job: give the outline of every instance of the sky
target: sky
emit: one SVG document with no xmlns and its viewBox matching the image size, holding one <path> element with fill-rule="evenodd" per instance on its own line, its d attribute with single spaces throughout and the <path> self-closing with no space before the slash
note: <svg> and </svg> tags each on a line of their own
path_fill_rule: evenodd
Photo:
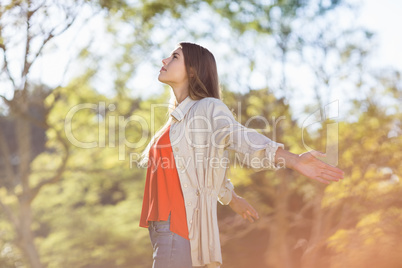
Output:
<svg viewBox="0 0 402 268">
<path fill-rule="evenodd" d="M 402 25 L 402 1 L 398 0 L 386 0 L 382 1 L 372 0 L 349 0 L 349 2 L 359 4 L 360 9 L 355 20 L 356 23 L 374 32 L 376 46 L 370 51 L 371 57 L 370 65 L 374 68 L 379 69 L 389 67 L 402 71 L 402 54 L 399 49 L 402 48 L 402 35 L 398 34 L 399 30 L 399 25 Z M 160 92 L 162 86 L 156 79 L 160 67 L 154 67 L 149 65 L 142 68 L 143 75 L 139 75 L 142 79 L 135 81 L 139 83 L 145 83 L 143 87 L 148 89 L 141 96 L 151 96 Z M 293 93 L 301 96 L 296 96 L 291 102 L 293 108 L 300 111 L 304 109 L 303 103 L 305 103 L 312 99 L 311 94 L 306 94 L 306 92 L 311 92 L 311 86 L 306 75 L 300 75 L 300 78 L 294 79 L 296 84 L 305 86 L 302 91 Z M 250 88 L 260 88 L 266 85 L 265 79 L 273 79 L 278 76 L 275 73 L 271 74 L 263 74 L 258 76 L 254 76 L 247 81 Z M 245 63 L 236 63 L 233 56 L 230 60 L 231 68 L 236 68 Z M 340 92 L 332 97 L 338 98 L 341 104 L 346 102 L 342 101 L 343 96 Z M 218 70 L 226 67 L 222 65 L 222 61 L 219 62 L 219 55 L 214 54 L 218 59 Z M 216 43 L 214 44 L 206 44 L 206 47 L 216 49 Z M 230 90 L 239 91 L 243 91 L 236 85 Z M 296 67 L 294 72 L 301 72 L 300 68 Z M 147 75 L 151 75 L 149 79 L 143 79 Z M 223 35 L 222 31 L 218 29 L 216 31 Z M 279 68 L 271 68 L 275 70 Z M 357 92 L 352 94 L 359 94 Z"/>
<path fill-rule="evenodd" d="M 402 23 L 402 1 L 396 0 L 348 0 L 353 3 L 362 3 L 360 12 L 357 16 L 357 23 L 371 30 L 376 34 L 377 48 L 371 51 L 373 61 L 373 65 L 380 68 L 390 66 L 402 71 L 402 37 L 399 27 Z M 78 31 L 77 29 L 65 33 L 62 37 L 57 37 L 62 41 L 57 44 L 57 49 L 51 49 L 46 50 L 46 56 L 35 64 L 36 68 L 32 70 L 32 77 L 36 77 L 43 83 L 47 84 L 52 87 L 65 83 L 78 71 L 76 67 L 70 72 L 64 75 L 65 66 L 68 64 L 68 58 L 74 55 L 74 47 L 78 47 L 87 43 L 90 39 L 90 35 L 84 30 Z M 143 81 L 147 81 L 144 86 L 151 90 L 143 90 L 145 98 L 161 90 L 162 85 L 156 80 L 160 67 L 154 67 L 161 63 L 159 62 L 142 67 L 141 80 L 134 81 L 140 83 Z M 104 94 L 108 92 L 112 86 L 110 76 L 106 75 L 99 75 L 99 80 L 97 86 L 99 91 Z M 113 53 L 107 45 L 103 42 L 97 42 L 97 51 L 103 51 L 105 55 L 109 55 Z M 0 93 L 10 97 L 10 90 L 0 84 Z M 96 19 L 91 21 L 93 27 L 98 28 L 102 21 Z M 149 75 L 149 79 L 144 79 L 144 75 Z"/>
<path fill-rule="evenodd" d="M 402 25 L 402 1 L 398 0 L 384 0 L 380 1 L 376 0 L 362 0 L 363 5 L 358 21 L 363 25 L 374 31 L 378 37 L 378 50 L 373 52 L 375 53 L 380 64 L 385 66 L 390 65 L 402 71 L 402 38 L 400 26 Z"/>
<path fill-rule="evenodd" d="M 374 67 L 379 69 L 389 67 L 402 71 L 402 52 L 400 51 L 402 47 L 402 35 L 398 34 L 400 25 L 402 25 L 402 0 L 385 0 L 381 1 L 375 0 L 349 0 L 349 2 L 359 4 L 360 10 L 357 14 L 356 23 L 374 32 L 375 34 L 376 45 L 370 53 L 372 61 L 371 64 Z M 158 87 L 158 81 L 150 79 L 146 82 L 147 87 L 152 88 L 149 92 L 149 95 L 154 94 L 153 88 L 157 87 Z M 152 66 L 147 66 L 142 70 L 144 74 L 154 72 L 155 78 L 160 67 L 152 70 Z M 300 83 L 304 83 L 308 84 L 304 77 L 300 77 Z M 259 88 L 260 83 L 256 82 L 255 85 L 249 86 L 252 88 Z M 257 76 L 256 79 L 251 79 L 249 83 L 252 83 L 259 80 Z M 236 66 L 232 58 L 231 60 L 233 65 L 232 67 Z M 218 71 L 221 67 L 218 60 Z M 213 45 L 207 44 L 207 47 L 213 47 Z"/>
</svg>

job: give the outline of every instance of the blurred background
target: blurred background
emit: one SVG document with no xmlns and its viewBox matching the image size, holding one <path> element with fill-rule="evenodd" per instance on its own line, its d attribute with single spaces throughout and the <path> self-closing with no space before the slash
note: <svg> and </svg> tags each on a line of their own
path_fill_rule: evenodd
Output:
<svg viewBox="0 0 402 268">
<path fill-rule="evenodd" d="M 218 208 L 224 268 L 254 268 L 377 267 L 392 268 L 402 267 L 402 165 L 402 129 L 401 102 L 402 39 L 399 33 L 401 1 L 309 0 L 258 0 L 252 1 L 200 0 L 1 0 L 0 9 L 0 267 L 98 268 L 151 267 L 152 252 L 147 229 L 138 227 L 146 170 L 137 166 L 138 157 L 154 133 L 166 121 L 170 90 L 156 80 L 162 61 L 180 41 L 196 42 L 206 47 L 216 56 L 224 100 L 240 122 L 285 145 L 288 150 L 299 154 L 311 149 L 327 152 L 327 161 L 345 170 L 345 180 L 327 186 L 313 182 L 289 170 L 255 172 L 233 164 L 229 174 L 238 194 L 246 198 L 258 211 L 261 219 L 251 225 L 224 205 Z"/>
</svg>

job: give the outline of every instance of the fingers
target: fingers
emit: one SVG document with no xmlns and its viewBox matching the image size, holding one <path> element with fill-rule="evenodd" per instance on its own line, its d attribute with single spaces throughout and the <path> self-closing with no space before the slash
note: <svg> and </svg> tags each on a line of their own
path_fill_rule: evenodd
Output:
<svg viewBox="0 0 402 268">
<path fill-rule="evenodd" d="M 243 214 L 243 219 L 247 219 L 250 223 L 252 223 L 255 221 L 251 218 L 253 217 L 249 217 L 251 216 L 247 213 L 248 211 L 244 213 Z"/>
<path fill-rule="evenodd" d="M 259 216 L 258 213 L 254 208 L 254 207 L 249 204 L 248 203 L 247 213 L 252 217 L 257 220 L 258 218 L 259 220 Z"/>
<path fill-rule="evenodd" d="M 259 216 L 257 212 L 254 208 L 250 206 L 247 210 L 246 213 L 242 213 L 245 215 L 244 219 L 247 219 L 250 223 L 254 222 L 254 221 L 259 219 Z"/>
<path fill-rule="evenodd" d="M 245 199 L 238 196 L 236 196 L 238 197 L 232 201 L 236 201 L 235 203 L 231 202 L 230 204 L 232 209 L 238 214 L 242 216 L 242 218 L 247 220 L 251 223 L 255 222 L 254 221 L 259 219 L 259 216 L 257 212 L 254 208 L 254 207 L 249 204 Z"/>
<path fill-rule="evenodd" d="M 343 179 L 344 173 L 342 170 L 336 167 L 319 160 L 321 163 L 320 167 L 324 169 L 323 173 L 327 174 L 326 176 L 321 179 L 327 179 L 333 181 L 338 181 L 339 179 Z M 317 157 L 321 157 L 322 158 L 326 157 L 326 154 L 316 151 L 310 151 L 311 155 L 317 158 Z"/>
<path fill-rule="evenodd" d="M 256 210 L 249 204 L 247 204 L 246 211 L 242 213 L 242 217 L 247 220 L 251 223 L 255 222 L 254 221 L 259 219 L 259 216 Z"/>
<path fill-rule="evenodd" d="M 322 160 L 318 160 L 321 162 L 320 167 L 329 171 L 339 174 L 343 175 L 345 173 L 342 170 L 336 167 L 321 161 Z"/>
<path fill-rule="evenodd" d="M 339 177 L 331 175 L 327 173 L 323 173 L 320 175 L 320 179 L 321 178 L 328 181 L 333 181 L 337 182 L 341 179 Z"/>
<path fill-rule="evenodd" d="M 337 170 L 333 171 L 335 170 L 327 170 L 323 173 L 325 173 L 329 176 L 333 177 L 339 180 L 339 179 L 343 179 L 344 177 L 344 172 L 342 170 L 338 169 Z"/>
<path fill-rule="evenodd" d="M 317 175 L 314 179 L 323 183 L 328 184 L 331 182 L 337 182 L 342 179 L 343 179 L 343 171 L 342 173 L 336 172 L 334 172 L 330 170 L 322 170 L 319 175 Z"/>
<path fill-rule="evenodd" d="M 259 219 L 258 215 L 253 214 L 249 211 L 248 210 L 244 213 L 243 214 L 243 218 L 248 220 L 251 224 L 252 223 L 256 220 Z"/>
<path fill-rule="evenodd" d="M 320 177 L 315 177 L 314 179 L 320 182 L 325 184 L 329 184 L 330 182 Z"/>
</svg>

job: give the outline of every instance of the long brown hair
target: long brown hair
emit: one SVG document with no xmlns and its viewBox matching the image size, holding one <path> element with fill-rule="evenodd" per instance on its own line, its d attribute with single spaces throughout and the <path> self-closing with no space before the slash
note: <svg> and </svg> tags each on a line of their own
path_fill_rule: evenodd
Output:
<svg viewBox="0 0 402 268">
<path fill-rule="evenodd" d="M 184 60 L 186 70 L 189 81 L 189 94 L 190 98 L 194 100 L 198 100 L 206 97 L 221 98 L 216 62 L 214 57 L 212 53 L 207 49 L 197 44 L 186 42 L 180 42 L 178 46 L 182 49 Z"/>
<path fill-rule="evenodd" d="M 182 49 L 186 71 L 189 83 L 189 97 L 194 100 L 199 100 L 208 97 L 220 99 L 221 97 L 216 62 L 212 53 L 207 49 L 197 44 L 186 42 L 181 42 L 177 45 Z M 141 158 L 140 165 L 144 167 L 147 165 L 149 151 L 151 147 L 164 132 L 171 123 L 173 119 L 169 117 L 168 121 L 165 124 L 153 137 L 148 145 L 143 152 Z M 178 105 L 172 90 L 172 94 L 170 102 L 169 115 Z"/>
</svg>

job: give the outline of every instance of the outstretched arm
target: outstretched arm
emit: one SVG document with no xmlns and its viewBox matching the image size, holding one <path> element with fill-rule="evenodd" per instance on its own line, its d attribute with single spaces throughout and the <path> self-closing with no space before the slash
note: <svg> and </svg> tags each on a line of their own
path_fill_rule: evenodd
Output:
<svg viewBox="0 0 402 268">
<path fill-rule="evenodd" d="M 343 178 L 344 172 L 340 169 L 320 161 L 317 157 L 325 157 L 325 154 L 320 153 L 315 151 L 305 153 L 298 155 L 291 153 L 281 148 L 276 151 L 275 160 L 275 164 L 284 164 L 288 168 L 292 169 L 307 177 L 311 179 L 316 180 L 322 183 L 328 184 L 333 181 L 338 181 Z"/>
<path fill-rule="evenodd" d="M 252 223 L 256 220 L 260 218 L 257 212 L 254 208 L 254 207 L 249 204 L 245 199 L 237 195 L 233 189 L 232 192 L 232 199 L 229 205 L 233 211 L 234 211 L 245 219 Z"/>
</svg>

